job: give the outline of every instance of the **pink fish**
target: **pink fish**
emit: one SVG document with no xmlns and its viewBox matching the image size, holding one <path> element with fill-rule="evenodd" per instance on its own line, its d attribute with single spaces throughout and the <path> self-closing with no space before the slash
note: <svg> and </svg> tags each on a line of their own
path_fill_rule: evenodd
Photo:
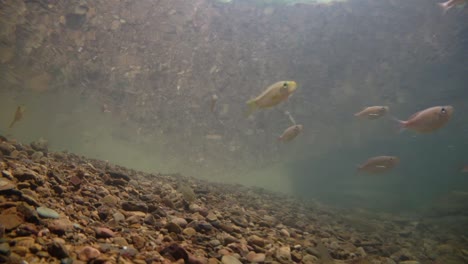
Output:
<svg viewBox="0 0 468 264">
<path fill-rule="evenodd" d="M 447 1 L 442 3 L 438 3 L 438 4 L 442 9 L 444 14 L 450 9 L 455 6 L 464 4 L 467 1 L 465 0 L 449 0 Z"/>
<path fill-rule="evenodd" d="M 278 137 L 278 139 L 279 141 L 288 142 L 292 140 L 296 137 L 301 133 L 303 129 L 303 125 L 294 125 L 289 127 L 283 132 L 283 134 L 282 135 Z"/>
<path fill-rule="evenodd" d="M 373 120 L 373 119 L 377 119 L 385 115 L 389 111 L 389 107 L 387 106 L 372 106 L 364 108 L 362 111 L 361 111 L 357 113 L 353 114 L 355 115 L 353 116 L 365 118 Z"/>
<path fill-rule="evenodd" d="M 419 133 L 429 133 L 434 131 L 446 125 L 453 115 L 454 109 L 452 106 L 436 106 L 418 112 L 412 115 L 408 120 L 404 121 L 395 119 L 400 125 L 400 131 L 407 129 L 409 129 Z"/>
<path fill-rule="evenodd" d="M 110 113 L 111 111 L 109 109 L 107 104 L 102 104 L 101 109 L 102 112 L 105 113 Z"/>
<path fill-rule="evenodd" d="M 468 173 L 468 165 L 466 165 L 462 168 L 461 172 L 466 173 Z"/>
</svg>

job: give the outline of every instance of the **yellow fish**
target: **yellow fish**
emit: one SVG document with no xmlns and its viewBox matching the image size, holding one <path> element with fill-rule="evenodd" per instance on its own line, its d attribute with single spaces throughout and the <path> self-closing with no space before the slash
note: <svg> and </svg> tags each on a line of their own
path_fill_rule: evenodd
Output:
<svg viewBox="0 0 468 264">
<path fill-rule="evenodd" d="M 287 99 L 296 89 L 297 85 L 295 81 L 279 81 L 269 86 L 265 91 L 255 98 L 248 101 L 247 104 L 249 108 L 246 114 L 249 117 L 253 112 L 259 108 L 269 108 L 274 106 Z"/>
<path fill-rule="evenodd" d="M 18 106 L 15 113 L 13 121 L 10 123 L 9 128 L 12 128 L 14 124 L 22 119 L 24 114 L 25 108 L 24 106 Z"/>
</svg>

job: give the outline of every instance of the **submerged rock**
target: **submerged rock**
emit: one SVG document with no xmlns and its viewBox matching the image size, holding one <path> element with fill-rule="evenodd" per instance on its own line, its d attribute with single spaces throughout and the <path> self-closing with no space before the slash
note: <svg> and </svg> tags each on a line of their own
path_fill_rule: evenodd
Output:
<svg viewBox="0 0 468 264">
<path fill-rule="evenodd" d="M 40 207 L 36 208 L 36 210 L 39 215 L 40 216 L 44 218 L 51 218 L 55 219 L 59 218 L 60 215 L 55 210 L 45 207 Z"/>
<path fill-rule="evenodd" d="M 89 246 L 85 246 L 84 248 L 79 251 L 78 256 L 79 259 L 85 261 L 89 261 L 93 259 L 99 258 L 101 254 L 99 250 Z"/>
<path fill-rule="evenodd" d="M 97 168 L 106 168 L 105 164 L 67 153 L 57 156 L 53 152 L 41 158 L 47 161 L 48 166 L 24 160 L 0 161 L 2 172 L 0 180 L 0 262 L 13 263 L 32 256 L 33 260 L 46 259 L 52 262 L 70 263 L 74 261 L 94 263 L 114 263 L 118 258 L 121 263 L 164 263 L 168 261 L 176 263 L 313 263 L 324 262 L 406 264 L 425 263 L 427 259 L 447 259 L 451 263 L 463 263 L 468 243 L 455 233 L 451 233 L 439 223 L 433 224 L 427 220 L 417 220 L 389 216 L 381 217 L 377 214 L 350 212 L 346 214 L 336 209 L 313 205 L 307 206 L 292 198 L 269 192 L 247 187 L 218 184 L 213 185 L 190 178 L 191 186 L 204 186 L 203 192 L 197 192 L 196 202 L 188 203 L 181 193 L 172 187 L 177 181 L 168 176 L 149 175 L 119 167 L 119 173 L 112 176 Z M 105 185 L 109 178 L 119 181 L 125 185 Z M 47 207 L 37 205 L 45 205 L 60 209 L 61 214 Z"/>
</svg>

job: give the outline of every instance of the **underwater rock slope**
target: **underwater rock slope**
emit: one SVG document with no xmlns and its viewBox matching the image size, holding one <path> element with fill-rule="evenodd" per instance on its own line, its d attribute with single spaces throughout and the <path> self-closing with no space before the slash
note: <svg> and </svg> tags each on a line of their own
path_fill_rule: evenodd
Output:
<svg viewBox="0 0 468 264">
<path fill-rule="evenodd" d="M 103 161 L 89 159 L 68 153 L 49 152 L 44 142 L 23 145 L 0 138 L 0 263 L 404 263 L 467 263 L 468 241 L 461 234 L 447 232 L 439 223 L 433 226 L 427 221 L 366 212 L 328 208 L 316 202 L 306 203 L 287 196 L 267 191 L 259 188 L 213 183 L 179 175 L 149 174 L 113 165 Z"/>
</svg>

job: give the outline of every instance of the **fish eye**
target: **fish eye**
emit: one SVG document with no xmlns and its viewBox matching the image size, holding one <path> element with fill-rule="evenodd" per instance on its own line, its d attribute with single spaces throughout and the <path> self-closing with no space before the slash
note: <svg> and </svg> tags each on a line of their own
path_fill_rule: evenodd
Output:
<svg viewBox="0 0 468 264">
<path fill-rule="evenodd" d="M 444 108 L 442 108 L 441 111 L 441 113 L 446 113 L 446 109 Z"/>
<path fill-rule="evenodd" d="M 287 87 L 288 86 L 287 82 L 284 82 L 283 85 L 283 87 Z"/>
</svg>

